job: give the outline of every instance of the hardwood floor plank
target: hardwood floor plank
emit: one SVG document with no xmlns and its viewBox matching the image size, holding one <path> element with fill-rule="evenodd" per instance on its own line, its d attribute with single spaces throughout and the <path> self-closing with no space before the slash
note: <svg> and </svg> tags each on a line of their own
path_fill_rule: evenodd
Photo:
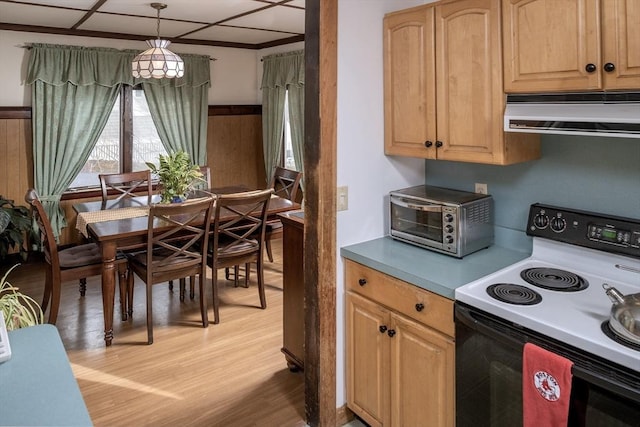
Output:
<svg viewBox="0 0 640 427">
<path fill-rule="evenodd" d="M 197 291 L 195 300 L 180 302 L 177 282 L 172 292 L 165 283 L 153 287 L 154 345 L 146 345 L 145 291 L 143 282 L 136 280 L 133 319 L 121 322 L 117 295 L 114 319 L 114 341 L 110 348 L 104 346 L 100 277 L 88 278 L 86 297 L 80 297 L 76 283 L 65 283 L 62 294 L 61 309 L 57 325 L 82 393 L 95 426 L 172 426 L 179 425 L 202 426 L 304 426 L 304 374 L 290 372 L 282 352 L 282 282 L 281 241 L 277 239 L 274 243 L 274 263 L 265 262 L 267 310 L 260 309 L 255 270 L 251 275 L 252 281 L 249 288 L 235 287 L 219 272 L 220 296 L 220 324 L 202 328 Z M 31 261 L 12 272 L 9 281 L 40 302 L 44 276 L 42 262 Z M 206 288 L 207 298 L 211 299 L 211 280 L 209 275 Z M 212 319 L 212 301 L 208 300 L 210 319 Z"/>
</svg>

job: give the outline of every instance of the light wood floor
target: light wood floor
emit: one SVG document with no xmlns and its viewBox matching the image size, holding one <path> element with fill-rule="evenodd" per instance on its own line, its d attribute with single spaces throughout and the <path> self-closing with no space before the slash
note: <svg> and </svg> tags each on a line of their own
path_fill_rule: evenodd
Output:
<svg viewBox="0 0 640 427">
<path fill-rule="evenodd" d="M 220 274 L 220 325 L 211 324 L 205 329 L 201 327 L 198 297 L 180 302 L 177 283 L 172 292 L 165 283 L 153 287 L 154 331 L 154 345 L 146 345 L 145 285 L 136 279 L 133 321 L 121 322 L 117 295 L 114 319 L 114 340 L 110 349 L 104 346 L 100 277 L 89 278 L 87 294 L 81 299 L 76 283 L 67 283 L 64 287 L 57 325 L 89 412 L 95 426 L 304 426 L 304 373 L 290 373 L 282 352 L 282 286 L 281 239 L 274 242 L 274 263 L 266 262 L 265 274 L 267 310 L 260 310 L 255 273 L 250 288 L 235 287 Z M 42 264 L 31 262 L 19 267 L 8 276 L 9 281 L 40 301 L 44 276 Z M 210 275 L 206 295 L 211 298 Z M 209 318 L 213 319 L 210 301 Z"/>
</svg>

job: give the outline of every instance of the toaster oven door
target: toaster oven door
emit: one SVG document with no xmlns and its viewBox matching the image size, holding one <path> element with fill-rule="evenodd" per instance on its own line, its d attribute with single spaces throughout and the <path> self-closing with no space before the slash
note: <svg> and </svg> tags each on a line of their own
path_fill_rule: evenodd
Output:
<svg viewBox="0 0 640 427">
<path fill-rule="evenodd" d="M 443 247 L 443 216 L 442 212 L 443 206 L 438 204 L 434 204 L 418 200 L 395 196 L 390 196 L 390 213 L 391 235 L 415 243 L 425 246 L 440 249 Z"/>
</svg>

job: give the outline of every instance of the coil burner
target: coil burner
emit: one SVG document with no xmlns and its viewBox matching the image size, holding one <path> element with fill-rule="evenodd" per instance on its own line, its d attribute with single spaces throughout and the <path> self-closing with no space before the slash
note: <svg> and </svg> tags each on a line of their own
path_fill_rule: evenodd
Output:
<svg viewBox="0 0 640 427">
<path fill-rule="evenodd" d="M 545 289 L 566 292 L 574 292 L 586 289 L 588 286 L 588 281 L 584 279 L 580 276 L 571 272 L 564 270 L 552 268 L 530 268 L 523 270 L 520 274 L 521 278 L 530 284 Z"/>
<path fill-rule="evenodd" d="M 503 302 L 518 305 L 534 305 L 540 303 L 542 299 L 541 295 L 535 291 L 524 286 L 508 283 L 500 283 L 496 284 L 492 284 L 486 288 L 487 293 L 492 297 Z"/>
</svg>

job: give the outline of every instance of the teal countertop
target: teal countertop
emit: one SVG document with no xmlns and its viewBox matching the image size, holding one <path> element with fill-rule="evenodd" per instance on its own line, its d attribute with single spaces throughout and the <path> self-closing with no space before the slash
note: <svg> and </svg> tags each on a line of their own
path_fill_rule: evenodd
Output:
<svg viewBox="0 0 640 427">
<path fill-rule="evenodd" d="M 0 425 L 5 426 L 92 426 L 92 422 L 57 330 L 54 326 L 46 324 L 24 328 L 8 332 L 8 337 L 12 352 L 11 358 L 0 364 Z"/>
<path fill-rule="evenodd" d="M 530 256 L 528 252 L 521 252 L 495 245 L 466 256 L 461 259 L 420 248 L 413 245 L 398 241 L 387 236 L 369 241 L 342 247 L 340 251 L 341 256 L 394 277 L 453 300 L 455 289 L 472 281 L 501 269 Z"/>
</svg>

